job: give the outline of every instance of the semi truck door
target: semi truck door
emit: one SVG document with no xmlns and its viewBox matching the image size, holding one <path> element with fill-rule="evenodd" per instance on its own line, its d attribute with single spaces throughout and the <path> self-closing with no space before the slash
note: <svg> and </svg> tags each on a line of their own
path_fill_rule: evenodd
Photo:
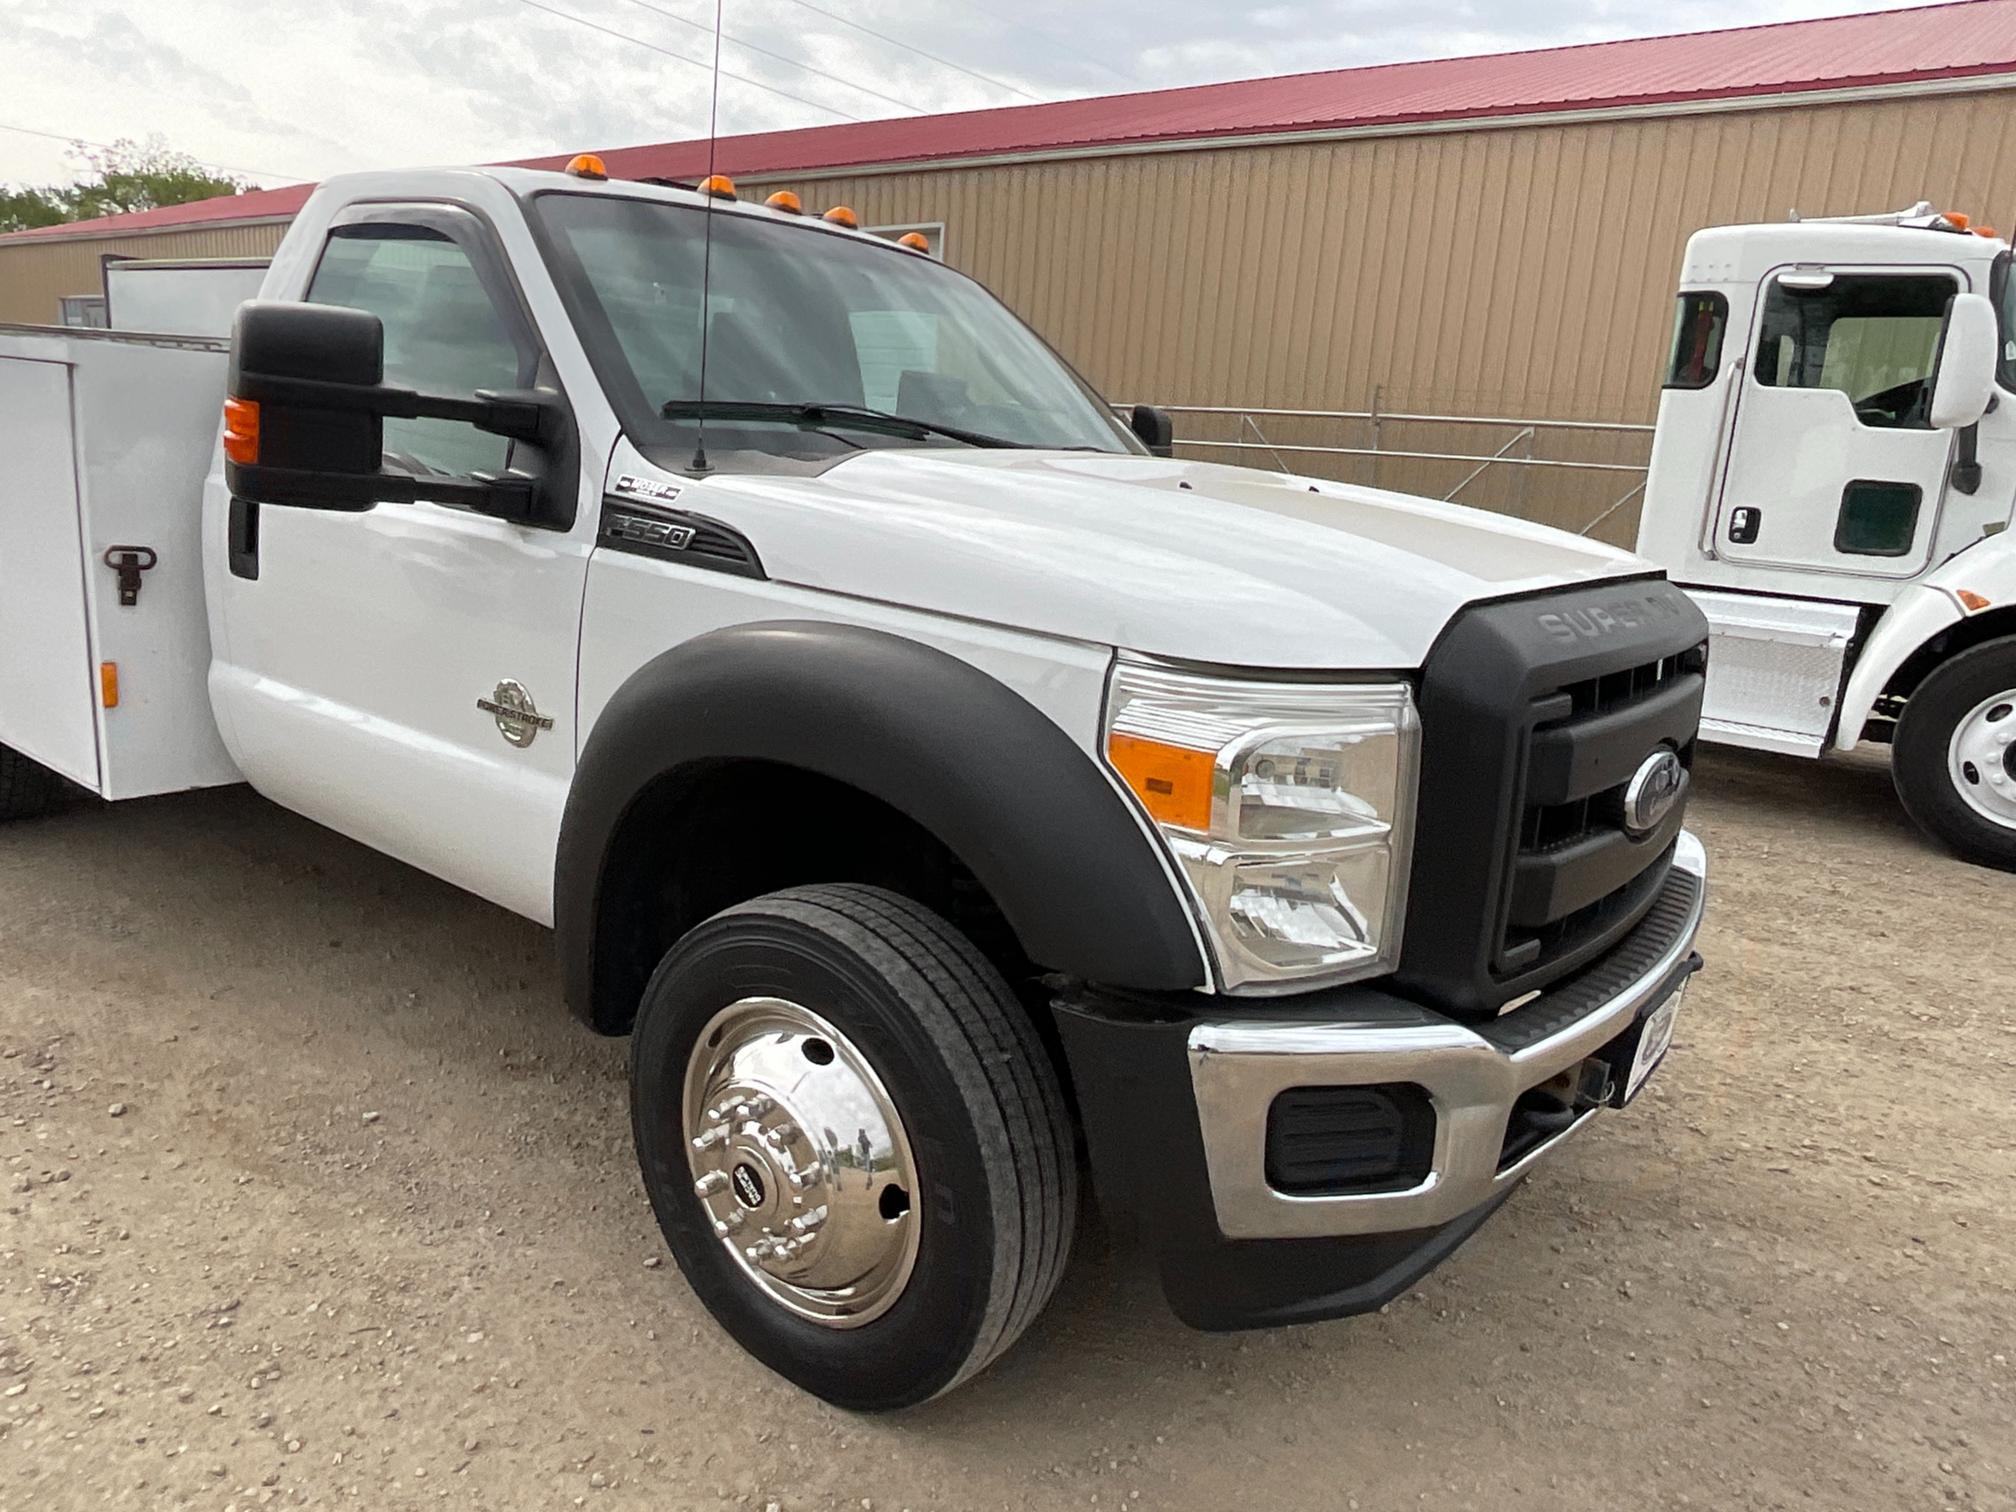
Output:
<svg viewBox="0 0 2016 1512">
<path fill-rule="evenodd" d="M 383 503 L 362 514 L 234 505 L 226 572 L 212 576 L 229 596 L 227 646 L 214 679 L 246 777 L 280 803 L 527 916 L 550 923 L 554 847 L 574 764 L 576 655 L 594 510 L 582 510 L 575 530 L 558 532 L 430 503 Z M 545 353 L 487 224 L 455 207 L 366 205 L 338 217 L 307 288 L 309 301 L 367 309 L 383 321 L 385 381 L 438 394 L 532 386 L 544 371 Z M 387 419 L 382 427 L 388 468 L 453 478 L 506 470 L 514 443 L 455 421 Z"/>
<path fill-rule="evenodd" d="M 1965 285 L 1956 270 L 1783 270 L 1766 284 L 1740 387 L 1716 527 L 1717 554 L 1728 561 L 1866 577 L 1905 578 L 1925 568 L 1944 494 L 1954 436 L 1929 424 L 1930 381 L 1948 301 Z"/>
</svg>

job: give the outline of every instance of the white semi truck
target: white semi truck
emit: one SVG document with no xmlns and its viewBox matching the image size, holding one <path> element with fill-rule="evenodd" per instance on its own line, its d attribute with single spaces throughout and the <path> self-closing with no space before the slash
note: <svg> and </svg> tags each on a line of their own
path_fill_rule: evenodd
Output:
<svg viewBox="0 0 2016 1512">
<path fill-rule="evenodd" d="M 2016 503 L 2016 296 L 2009 245 L 1994 233 L 1923 204 L 1891 215 L 1712 228 L 1693 235 L 1685 253 L 1670 367 L 1660 407 L 1637 548 L 1691 590 L 1713 628 L 1703 739 L 1812 758 L 1875 740 L 1891 743 L 1894 782 L 1910 815 L 1964 857 L 2016 870 L 2016 540 L 2007 532 Z"/>
<path fill-rule="evenodd" d="M 1708 630 L 1699 609 L 1646 560 L 1532 525 L 1367 489 L 1170 459 L 1167 415 L 1144 407 L 1125 422 L 973 280 L 830 212 L 608 178 L 587 158 L 565 173 L 439 170 L 345 176 L 313 194 L 226 341 L 193 334 L 0 330 L 0 818 L 29 818 L 73 784 L 115 800 L 233 782 L 554 929 L 567 1001 L 596 1030 L 632 1034 L 633 1129 L 645 1185 L 672 1252 L 704 1305 L 755 1355 L 807 1389 L 855 1409 L 899 1408 L 952 1388 L 1005 1348 L 1046 1303 L 1070 1249 L 1082 1142 L 1110 1222 L 1151 1246 L 1179 1315 L 1213 1329 L 1294 1322 L 1375 1308 L 1451 1251 L 1569 1136 L 1636 1093 L 1669 1044 L 1704 907 L 1705 857 L 1683 825 Z"/>
</svg>

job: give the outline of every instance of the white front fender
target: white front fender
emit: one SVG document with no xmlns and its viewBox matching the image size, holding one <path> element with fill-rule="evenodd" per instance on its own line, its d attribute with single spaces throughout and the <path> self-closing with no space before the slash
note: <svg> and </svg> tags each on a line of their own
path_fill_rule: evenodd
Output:
<svg viewBox="0 0 2016 1512">
<path fill-rule="evenodd" d="M 1991 536 L 1954 556 L 1905 593 L 1884 613 L 1862 649 L 1842 696 L 1834 748 L 1843 752 L 1855 749 L 1876 701 L 1901 666 L 1926 643 L 1973 613 L 2016 607 L 2016 544 L 2006 533 Z"/>
</svg>

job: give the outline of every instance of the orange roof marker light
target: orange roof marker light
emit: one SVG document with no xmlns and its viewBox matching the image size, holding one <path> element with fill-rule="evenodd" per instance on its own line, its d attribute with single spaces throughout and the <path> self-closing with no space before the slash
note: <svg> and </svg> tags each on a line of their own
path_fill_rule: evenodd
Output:
<svg viewBox="0 0 2016 1512">
<path fill-rule="evenodd" d="M 797 194 L 789 190 L 780 190 L 769 195 L 765 202 L 767 207 L 778 211 L 795 215 L 803 213 L 802 201 Z"/>
<path fill-rule="evenodd" d="M 912 231 L 904 234 L 897 239 L 897 245 L 916 252 L 929 254 L 930 244 L 928 238 L 921 232 Z"/>
<path fill-rule="evenodd" d="M 565 172 L 572 176 L 595 180 L 606 180 L 609 176 L 603 160 L 599 155 L 591 153 L 581 153 L 572 157 L 566 165 Z"/>
<path fill-rule="evenodd" d="M 713 174 L 701 180 L 697 187 L 698 192 L 709 197 L 733 200 L 737 199 L 737 192 L 732 179 L 725 175 Z"/>
<path fill-rule="evenodd" d="M 1966 214 L 1953 212 L 1942 212 L 1941 217 L 1952 229 L 1962 232 L 1968 231 L 1972 225 L 1972 217 Z"/>
<path fill-rule="evenodd" d="M 824 221 L 851 229 L 859 229 L 859 219 L 855 212 L 849 207 L 843 205 L 830 208 L 821 216 Z"/>
<path fill-rule="evenodd" d="M 224 400 L 222 443 L 228 461 L 242 465 L 255 465 L 259 462 L 260 442 L 260 411 L 258 402 L 232 396 Z"/>
</svg>

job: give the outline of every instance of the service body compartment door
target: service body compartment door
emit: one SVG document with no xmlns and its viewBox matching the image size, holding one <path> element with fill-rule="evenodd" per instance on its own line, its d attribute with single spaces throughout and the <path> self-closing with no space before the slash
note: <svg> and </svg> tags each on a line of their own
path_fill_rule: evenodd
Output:
<svg viewBox="0 0 2016 1512">
<path fill-rule="evenodd" d="M 0 446 L 0 741 L 96 792 L 100 787 L 92 659 L 88 639 L 70 367 L 63 362 L 31 359 L 0 352 L 0 416 L 6 444 Z"/>
<path fill-rule="evenodd" d="M 1966 285 L 1958 269 L 1785 269 L 1765 284 L 1739 395 L 1716 527 L 1715 553 L 1725 561 L 1875 578 L 1909 578 L 1926 567 L 1946 486 L 1953 436 L 1929 426 L 1930 380 L 1948 301 Z"/>
<path fill-rule="evenodd" d="M 219 429 L 227 360 L 224 344 L 116 335 L 74 341 L 86 596 L 94 670 L 89 696 L 98 706 L 101 796 L 122 800 L 242 781 L 217 731 L 207 686 L 211 655 L 205 586 L 202 493 Z M 130 547 L 154 565 L 139 574 L 132 603 L 123 602 L 115 561 Z M 117 668 L 117 704 L 103 707 L 95 677 L 96 663 Z"/>
</svg>

